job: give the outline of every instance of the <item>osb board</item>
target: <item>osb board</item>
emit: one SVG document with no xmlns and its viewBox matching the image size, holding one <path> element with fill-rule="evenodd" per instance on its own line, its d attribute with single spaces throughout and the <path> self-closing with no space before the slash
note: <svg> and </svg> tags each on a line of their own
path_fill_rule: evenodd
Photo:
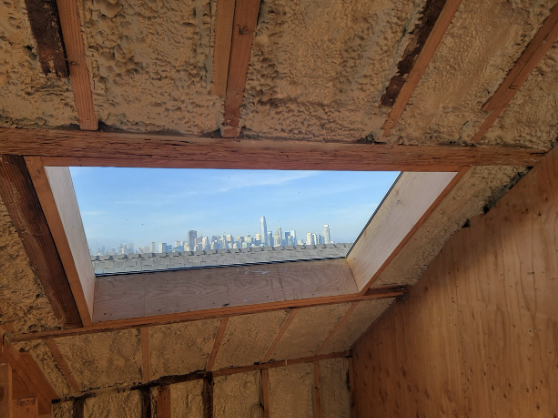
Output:
<svg viewBox="0 0 558 418">
<path fill-rule="evenodd" d="M 263 313 L 238 316 L 229 318 L 226 330 L 215 361 L 214 369 L 250 365 L 255 363 L 264 361 L 264 356 L 274 340 L 286 319 L 288 311 L 282 310 Z"/>
<path fill-rule="evenodd" d="M 558 364 L 558 316 L 556 305 L 558 266 L 558 149 L 554 149 L 548 158 L 529 173 L 485 215 L 472 219 L 470 227 L 464 228 L 452 237 L 427 270 L 418 284 L 411 288 L 408 302 L 396 305 L 374 325 L 371 332 L 354 347 L 358 416 L 380 417 L 391 416 L 427 416 L 432 417 L 463 416 L 480 417 L 487 416 L 520 417 L 537 415 L 550 417 L 558 415 L 558 399 L 555 394 L 558 383 L 556 368 Z"/>
<path fill-rule="evenodd" d="M 420 144 L 436 142 L 441 143 L 468 142 L 478 130 L 488 113 L 481 110 L 484 102 L 491 97 L 537 31 L 554 4 L 555 0 L 502 2 L 498 0 L 470 0 L 462 2 L 435 54 L 395 129 L 390 137 L 383 139 L 392 142 L 415 143 Z M 549 145 L 546 137 L 539 141 L 533 136 L 527 141 L 539 148 Z M 509 120 L 505 128 L 511 134 L 522 121 Z"/>
<path fill-rule="evenodd" d="M 181 418 L 185 417 L 192 418 L 204 418 L 204 406 L 202 394 L 203 390 L 203 379 L 191 381 L 172 385 L 170 385 L 171 413 L 171 418 Z"/>
<path fill-rule="evenodd" d="M 94 104 L 101 121 L 113 127 L 136 131 L 152 131 L 167 130 L 198 134 L 215 131 L 222 116 L 222 100 L 211 95 L 211 84 L 216 1 L 175 0 L 156 2 L 145 0 L 135 1 L 83 0 L 82 15 L 88 55 L 92 68 Z"/>
<path fill-rule="evenodd" d="M 205 369 L 210 354 L 212 350 L 219 325 L 219 318 L 151 327 L 149 331 L 150 337 L 150 354 L 152 379 L 169 375 L 179 375 Z"/>
<path fill-rule="evenodd" d="M 293 418 L 314 418 L 314 386 L 313 363 L 307 363 L 286 367 L 269 369 L 270 417 Z"/>
<path fill-rule="evenodd" d="M 83 390 L 121 385 L 127 385 L 141 382 L 142 377 L 141 370 L 142 359 L 140 338 L 138 329 L 130 329 L 119 331 L 89 334 L 60 338 L 55 340 L 62 355 L 66 360 L 77 382 Z"/>
<path fill-rule="evenodd" d="M 263 418 L 263 410 L 261 380 L 261 376 L 259 371 L 242 373 L 219 377 L 214 380 L 214 396 L 213 401 L 214 407 L 213 414 L 215 418 L 243 417 L 258 418 Z"/>
<path fill-rule="evenodd" d="M 333 0 L 262 0 L 251 54 L 241 119 L 248 132 L 270 137 L 308 138 L 320 141 L 330 139 L 350 141 L 363 138 L 381 126 L 387 114 L 386 108 L 378 108 L 380 99 L 391 78 L 397 71 L 397 64 L 408 42 L 408 35 L 414 27 L 425 2 L 395 1 L 381 0 L 372 2 L 364 0 L 341 2 Z"/>
<path fill-rule="evenodd" d="M 349 350 L 356 341 L 370 326 L 393 302 L 395 298 L 386 298 L 359 302 L 355 308 L 348 315 L 341 326 L 336 331 L 319 353 L 324 354 L 335 352 L 340 352 Z"/>
<path fill-rule="evenodd" d="M 345 358 L 337 358 L 335 359 L 324 360 L 319 362 L 319 382 L 320 402 L 322 410 L 322 418 L 351 418 L 351 396 L 350 389 L 348 385 L 349 361 Z"/>
<path fill-rule="evenodd" d="M 318 347 L 325 339 L 334 326 L 350 307 L 349 303 L 319 306 L 299 309 L 280 341 L 276 348 L 271 355 L 271 358 L 276 360 L 298 358 L 305 357 L 313 355 Z"/>
</svg>

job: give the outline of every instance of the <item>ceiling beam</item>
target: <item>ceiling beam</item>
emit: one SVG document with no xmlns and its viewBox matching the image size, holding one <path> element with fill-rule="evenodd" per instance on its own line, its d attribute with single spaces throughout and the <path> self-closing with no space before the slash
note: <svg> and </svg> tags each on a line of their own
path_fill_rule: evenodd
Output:
<svg viewBox="0 0 558 418">
<path fill-rule="evenodd" d="M 232 35 L 234 14 L 235 14 L 235 0 L 217 0 L 216 12 L 215 43 L 213 59 L 213 94 L 217 96 L 226 96 L 227 90 L 227 81 L 228 77 Z"/>
<path fill-rule="evenodd" d="M 221 318 L 219 327 L 215 338 L 214 345 L 206 366 L 206 371 L 212 371 L 214 366 L 215 361 L 222 341 L 225 334 L 229 318 L 226 317 Z"/>
<path fill-rule="evenodd" d="M 396 145 L 373 143 L 322 143 L 298 141 L 263 139 L 245 139 L 233 141 L 229 139 L 192 136 L 179 136 L 148 134 L 88 132 L 84 131 L 17 129 L 0 128 L 0 154 L 13 154 L 43 157 L 44 166 L 96 166 L 194 168 L 214 168 L 328 170 L 360 171 L 364 170 L 405 171 L 458 171 L 461 167 L 490 165 L 531 166 L 537 163 L 547 151 L 512 147 L 469 147 L 454 145 L 422 146 Z"/>
<path fill-rule="evenodd" d="M 75 379 L 72 371 L 70 367 L 61 353 L 58 346 L 53 338 L 46 339 L 46 344 L 54 358 L 60 370 L 66 379 L 70 388 L 74 392 L 80 392 L 81 388 Z"/>
<path fill-rule="evenodd" d="M 269 361 L 273 353 L 280 342 L 283 336 L 287 330 L 294 319 L 299 309 L 292 309 L 289 313 L 275 338 L 265 354 L 263 359 L 263 363 Z"/>
</svg>

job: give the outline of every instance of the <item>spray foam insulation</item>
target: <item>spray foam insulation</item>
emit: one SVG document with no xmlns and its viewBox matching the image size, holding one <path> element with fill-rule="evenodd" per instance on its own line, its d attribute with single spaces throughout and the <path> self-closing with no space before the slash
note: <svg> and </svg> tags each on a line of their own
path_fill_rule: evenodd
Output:
<svg viewBox="0 0 558 418">
<path fill-rule="evenodd" d="M 234 374 L 226 376 L 217 377 L 214 382 L 214 418 L 220 418 L 244 417 L 249 418 L 263 418 L 264 416 L 261 383 L 261 375 L 259 371 Z"/>
<path fill-rule="evenodd" d="M 204 418 L 204 407 L 202 394 L 203 390 L 203 381 L 201 379 L 170 385 L 171 411 L 171 418 Z"/>
<path fill-rule="evenodd" d="M 331 330 L 350 307 L 350 303 L 344 303 L 340 304 L 326 305 L 299 309 L 291 323 L 270 358 L 278 360 L 307 357 L 313 355 L 318 347 L 325 339 Z"/>
<path fill-rule="evenodd" d="M 395 300 L 392 298 L 386 298 L 359 302 L 356 306 L 343 322 L 342 326 L 338 328 L 331 338 L 320 352 L 320 354 L 325 354 L 335 352 L 340 352 L 349 350 L 360 336 L 364 333 L 391 304 Z"/>
<path fill-rule="evenodd" d="M 150 328 L 150 345 L 152 378 L 156 379 L 162 376 L 187 374 L 199 370 L 204 370 L 212 350 L 219 325 L 219 319 L 203 320 L 159 326 Z"/>
<path fill-rule="evenodd" d="M 53 404 L 52 407 L 52 417 L 55 418 L 74 418 L 73 415 L 73 402 L 71 401 L 65 401 L 67 402 L 62 402 Z"/>
<path fill-rule="evenodd" d="M 469 0 L 462 2 L 399 122 L 388 139 L 392 142 L 420 144 L 435 143 L 469 142 L 488 114 L 481 110 L 483 105 L 493 94 L 535 34 L 556 1 L 531 1 Z M 544 145 L 546 141 L 530 138 L 529 142 Z M 514 126 L 522 121 L 508 120 Z M 508 124 L 505 128 L 514 131 Z"/>
<path fill-rule="evenodd" d="M 101 121 L 116 128 L 138 131 L 155 131 L 170 130 L 187 133 L 211 132 L 216 129 L 222 114 L 223 100 L 211 95 L 211 84 L 216 0 L 171 0 L 163 1 L 141 0 L 84 0 L 82 9 L 85 37 L 92 69 L 94 104 Z"/>
<path fill-rule="evenodd" d="M 504 194 L 523 169 L 518 167 L 475 167 L 468 172 L 434 211 L 430 216 L 382 273 L 378 279 L 374 282 L 373 287 L 378 287 L 395 284 L 415 284 L 429 264 L 441 250 L 451 235 L 465 224 L 468 219 L 483 212 L 485 207 L 494 203 Z"/>
<path fill-rule="evenodd" d="M 285 367 L 269 369 L 270 417 L 292 418 L 314 418 L 314 386 L 313 363 L 306 363 Z"/>
<path fill-rule="evenodd" d="M 409 32 L 415 27 L 425 1 L 386 0 L 341 2 L 336 0 L 262 0 L 249 64 L 244 102 L 241 112 L 241 123 L 250 131 L 261 136 L 299 138 L 322 140 L 353 140 L 363 138 L 380 127 L 387 115 L 386 109 L 377 107 L 381 97 L 391 78 L 397 71 L 397 64 L 404 51 Z"/>
<path fill-rule="evenodd" d="M 350 418 L 351 414 L 351 398 L 350 389 L 348 385 L 348 373 L 349 363 L 347 359 L 343 358 L 337 358 L 333 359 L 325 360 L 319 362 L 319 380 L 320 402 L 322 409 L 322 418 Z"/>
<path fill-rule="evenodd" d="M 84 407 L 84 418 L 138 418 L 142 417 L 141 395 L 140 391 L 127 391 L 120 393 L 110 392 L 94 397 L 86 399 Z"/>
<path fill-rule="evenodd" d="M 77 123 L 74 99 L 69 80 L 65 78 L 58 78 L 54 75 L 46 76 L 42 71 L 38 55 L 37 46 L 32 35 L 24 0 L 3 0 L 0 13 L 0 127 L 31 127 L 46 126 L 55 127 Z"/>
<path fill-rule="evenodd" d="M 558 53 L 558 43 L 555 43 L 543 58 L 524 84 L 518 91 L 503 113 L 489 130 L 483 139 L 481 143 L 512 144 L 547 149 L 551 148 L 556 142 L 558 135 L 558 119 L 555 112 L 558 107 Z"/>
<path fill-rule="evenodd" d="M 17 333 L 52 330 L 60 328 L 61 324 L 56 318 L 39 280 L 33 272 L 30 261 L 4 204 L 0 198 L 0 315 L 0 324 L 11 324 Z"/>
<path fill-rule="evenodd" d="M 231 317 L 228 321 L 227 327 L 214 364 L 214 369 L 243 366 L 252 364 L 262 362 L 265 354 L 273 342 L 280 329 L 287 317 L 287 311 L 282 310 L 263 313 Z"/>
<path fill-rule="evenodd" d="M 138 329 L 131 329 L 110 332 L 89 334 L 55 339 L 61 353 L 68 363 L 77 383 L 84 390 L 121 385 L 127 385 L 141 382 L 142 377 L 141 370 L 142 359 L 141 354 L 141 343 Z"/>
</svg>

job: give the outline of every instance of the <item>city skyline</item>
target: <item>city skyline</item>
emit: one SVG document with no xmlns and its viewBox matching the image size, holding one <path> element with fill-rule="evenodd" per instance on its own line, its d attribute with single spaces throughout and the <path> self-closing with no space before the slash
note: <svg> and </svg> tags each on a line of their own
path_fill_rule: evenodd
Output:
<svg viewBox="0 0 558 418">
<path fill-rule="evenodd" d="M 265 213 L 268 227 L 280 226 L 296 230 L 299 234 L 309 231 L 320 232 L 325 224 L 335 225 L 335 242 L 353 242 L 399 174 L 395 172 L 336 172 L 257 170 L 162 169 L 71 167 L 71 173 L 88 242 L 102 243 L 111 248 L 123 243 L 165 242 L 170 239 L 187 240 L 183 234 L 193 228 L 207 236 L 227 234 L 238 236 L 250 233 L 254 235 L 260 228 L 259 219 Z"/>
</svg>

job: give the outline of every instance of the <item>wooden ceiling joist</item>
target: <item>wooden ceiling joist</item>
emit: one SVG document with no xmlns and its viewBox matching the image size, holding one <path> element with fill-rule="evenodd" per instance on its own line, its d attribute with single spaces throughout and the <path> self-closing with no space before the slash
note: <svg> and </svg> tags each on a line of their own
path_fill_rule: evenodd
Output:
<svg viewBox="0 0 558 418">
<path fill-rule="evenodd" d="M 483 110 L 490 111 L 490 113 L 472 139 L 472 142 L 479 142 L 502 113 L 546 53 L 558 38 L 558 2 L 551 10 L 549 15 L 537 33 L 533 38 L 495 93 L 483 106 Z"/>
<path fill-rule="evenodd" d="M 214 366 L 215 360 L 216 360 L 221 343 L 225 334 L 228 322 L 229 317 L 225 317 L 221 319 L 214 343 L 214 345 L 206 366 L 206 371 L 212 371 Z"/>
<path fill-rule="evenodd" d="M 253 38 L 256 27 L 260 4 L 260 0 L 236 0 L 229 63 L 223 127 L 221 132 L 223 137 L 237 137 L 240 133 L 240 109 L 242 105 Z"/>
<path fill-rule="evenodd" d="M 383 125 L 384 135 L 389 136 L 391 131 L 398 122 L 421 79 L 436 50 L 447 30 L 455 14 L 461 3 L 461 0 L 447 0 L 439 16 L 421 50 L 396 98 L 392 109 Z M 393 101 L 392 97 L 389 101 Z"/>
<path fill-rule="evenodd" d="M 69 328 L 82 326 L 82 322 L 67 278 L 49 227 L 23 157 L 11 155 L 0 155 L 0 194 L 7 207 L 10 216 L 27 252 L 36 274 L 52 307 L 54 313 L 64 326 Z"/>
<path fill-rule="evenodd" d="M 47 346 L 51 352 L 59 368 L 66 379 L 69 385 L 72 392 L 79 392 L 81 389 L 74 377 L 71 369 L 65 359 L 62 355 L 54 339 L 50 338 L 45 341 Z"/>
<path fill-rule="evenodd" d="M 265 362 L 269 361 L 273 353 L 280 342 L 283 336 L 287 330 L 294 319 L 298 311 L 297 309 L 292 309 L 289 313 L 275 338 L 265 354 L 263 360 Z"/>
<path fill-rule="evenodd" d="M 41 156 L 44 166 L 105 166 L 128 167 L 166 167 L 268 169 L 338 170 L 451 171 L 458 171 L 461 167 L 488 165 L 531 166 L 537 163 L 546 152 L 542 150 L 506 147 L 423 146 L 391 145 L 387 144 L 323 143 L 281 140 L 261 139 L 231 141 L 227 139 L 186 136 L 53 130 L 41 130 L 0 128 L 0 154 L 15 154 L 29 156 Z"/>
<path fill-rule="evenodd" d="M 227 90 L 227 84 L 231 46 L 232 33 L 235 10 L 235 0 L 217 0 L 216 15 L 215 42 L 213 60 L 213 94 L 217 96 L 226 96 Z"/>
</svg>

